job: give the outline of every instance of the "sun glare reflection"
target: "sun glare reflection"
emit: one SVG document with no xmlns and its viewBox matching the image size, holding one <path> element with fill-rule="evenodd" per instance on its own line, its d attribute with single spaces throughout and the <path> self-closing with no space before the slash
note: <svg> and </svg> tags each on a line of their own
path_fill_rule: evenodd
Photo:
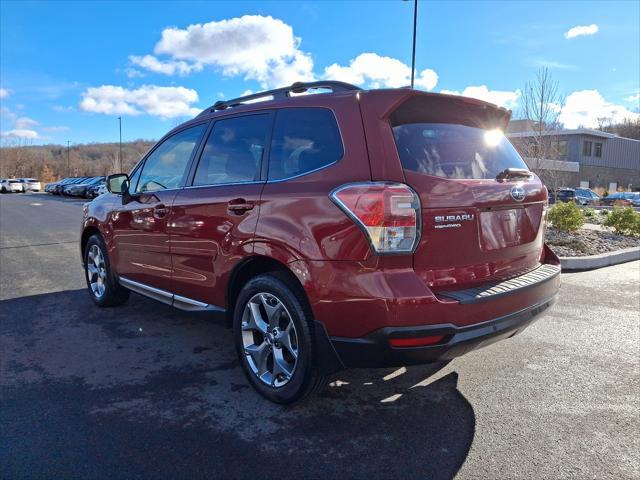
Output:
<svg viewBox="0 0 640 480">
<path fill-rule="evenodd" d="M 484 140 L 487 145 L 493 147 L 498 145 L 502 140 L 503 136 L 503 132 L 497 128 L 493 130 L 489 130 L 484 133 Z"/>
</svg>

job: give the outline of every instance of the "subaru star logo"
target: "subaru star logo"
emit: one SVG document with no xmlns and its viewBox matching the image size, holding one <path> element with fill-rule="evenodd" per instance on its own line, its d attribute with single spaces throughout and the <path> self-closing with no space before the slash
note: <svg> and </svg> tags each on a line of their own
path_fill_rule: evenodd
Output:
<svg viewBox="0 0 640 480">
<path fill-rule="evenodd" d="M 524 199 L 526 195 L 524 188 L 520 186 L 513 186 L 511 190 L 511 195 L 514 200 L 519 202 L 524 200 Z"/>
</svg>

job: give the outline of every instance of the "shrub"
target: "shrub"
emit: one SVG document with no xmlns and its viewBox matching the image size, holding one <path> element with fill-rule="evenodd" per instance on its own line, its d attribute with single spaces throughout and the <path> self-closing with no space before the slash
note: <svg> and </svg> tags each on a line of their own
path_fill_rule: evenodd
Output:
<svg viewBox="0 0 640 480">
<path fill-rule="evenodd" d="M 573 202 L 555 203 L 549 210 L 548 214 L 548 218 L 556 229 L 569 232 L 578 230 L 585 222 L 585 217 L 581 209 Z"/>
<path fill-rule="evenodd" d="M 596 211 L 592 208 L 585 208 L 583 211 L 584 215 L 588 218 L 592 218 L 595 217 L 596 213 Z"/>
<path fill-rule="evenodd" d="M 614 208 L 612 212 L 607 217 L 604 222 L 604 225 L 608 227 L 612 227 L 616 233 L 628 235 L 640 236 L 640 213 L 636 212 L 630 207 L 625 208 Z"/>
</svg>

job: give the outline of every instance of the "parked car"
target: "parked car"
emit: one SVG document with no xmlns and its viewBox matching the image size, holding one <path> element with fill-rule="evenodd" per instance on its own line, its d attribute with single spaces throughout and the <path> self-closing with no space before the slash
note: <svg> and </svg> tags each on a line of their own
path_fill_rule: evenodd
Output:
<svg viewBox="0 0 640 480">
<path fill-rule="evenodd" d="M 31 191 L 34 192 L 39 192 L 41 189 L 41 183 L 37 179 L 31 178 L 18 178 L 17 180 L 21 183 L 23 192 Z"/>
<path fill-rule="evenodd" d="M 53 189 L 53 193 L 60 195 L 64 194 L 64 189 L 70 185 L 79 183 L 85 180 L 90 177 L 71 177 L 65 180 L 58 183 Z"/>
<path fill-rule="evenodd" d="M 88 188 L 99 184 L 104 183 L 105 179 L 104 175 L 99 177 L 89 177 L 81 182 L 73 183 L 64 186 L 63 191 L 65 195 L 77 197 L 87 197 L 87 192 Z"/>
<path fill-rule="evenodd" d="M 58 187 L 63 185 L 73 180 L 74 177 L 66 177 L 56 182 L 52 183 L 46 185 L 45 189 L 48 193 L 57 194 L 58 194 Z"/>
<path fill-rule="evenodd" d="M 640 206 L 640 194 L 636 192 L 615 192 L 605 197 L 601 197 L 601 204 L 609 206 Z"/>
<path fill-rule="evenodd" d="M 345 367 L 386 367 L 446 360 L 519 333 L 556 300 L 560 279 L 559 259 L 543 242 L 543 214 L 548 195 L 539 178 L 527 170 L 524 161 L 502 133 L 511 115 L 507 110 L 479 100 L 418 91 L 409 88 L 366 91 L 341 82 L 313 82 L 217 103 L 165 135 L 128 174 L 110 175 L 107 185 L 110 192 L 85 205 L 80 244 L 89 295 L 99 307 L 123 304 L 131 290 L 184 310 L 227 312 L 240 362 L 252 386 L 269 400 L 288 404 L 323 385 L 329 374 Z M 290 95 L 315 89 L 327 89 L 330 93 Z"/>
<path fill-rule="evenodd" d="M 56 182 L 51 182 L 45 185 L 44 190 L 47 193 L 52 193 L 53 188 L 62 180 L 60 180 Z"/>
<path fill-rule="evenodd" d="M 576 199 L 576 203 L 587 206 L 588 205 L 600 205 L 600 196 L 592 190 L 587 188 L 575 188 Z"/>
<path fill-rule="evenodd" d="M 550 203 L 555 203 L 555 201 L 568 202 L 573 201 L 580 205 L 598 205 L 600 201 L 600 197 L 596 193 L 589 189 L 583 188 L 560 188 L 555 193 L 550 193 Z"/>
<path fill-rule="evenodd" d="M 87 188 L 87 195 L 86 193 L 87 198 L 95 198 L 100 195 L 104 193 L 107 193 L 106 182 L 105 184 L 106 179 L 107 178 L 103 177 L 103 181 L 95 185 L 93 185 Z"/>
<path fill-rule="evenodd" d="M 11 193 L 22 192 L 22 183 L 16 179 L 11 178 L 7 179 L 0 179 L 0 193 Z"/>
</svg>

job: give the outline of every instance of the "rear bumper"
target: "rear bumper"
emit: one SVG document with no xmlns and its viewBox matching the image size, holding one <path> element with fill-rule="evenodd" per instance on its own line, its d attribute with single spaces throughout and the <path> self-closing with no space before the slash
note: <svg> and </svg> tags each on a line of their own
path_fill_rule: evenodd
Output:
<svg viewBox="0 0 640 480">
<path fill-rule="evenodd" d="M 552 297 L 522 310 L 487 321 L 462 327 L 451 324 L 439 324 L 410 327 L 385 327 L 361 338 L 350 338 L 332 337 L 331 342 L 342 364 L 346 367 L 364 367 L 373 368 L 420 364 L 452 359 L 500 340 L 509 338 L 519 333 L 536 320 L 539 315 L 556 302 L 557 294 Z M 390 339 L 436 336 L 445 335 L 442 343 L 434 345 L 417 347 L 393 347 L 389 344 Z"/>
<path fill-rule="evenodd" d="M 547 246 L 542 265 L 521 275 L 504 280 L 488 282 L 465 289 L 433 292 L 413 269 L 389 270 L 378 268 L 367 269 L 349 262 L 318 262 L 298 263 L 292 271 L 296 272 L 309 297 L 314 316 L 322 327 L 326 353 L 331 352 L 332 363 L 348 367 L 383 367 L 427 363 L 454 358 L 473 350 L 519 333 L 555 302 L 560 288 L 560 261 Z"/>
</svg>

